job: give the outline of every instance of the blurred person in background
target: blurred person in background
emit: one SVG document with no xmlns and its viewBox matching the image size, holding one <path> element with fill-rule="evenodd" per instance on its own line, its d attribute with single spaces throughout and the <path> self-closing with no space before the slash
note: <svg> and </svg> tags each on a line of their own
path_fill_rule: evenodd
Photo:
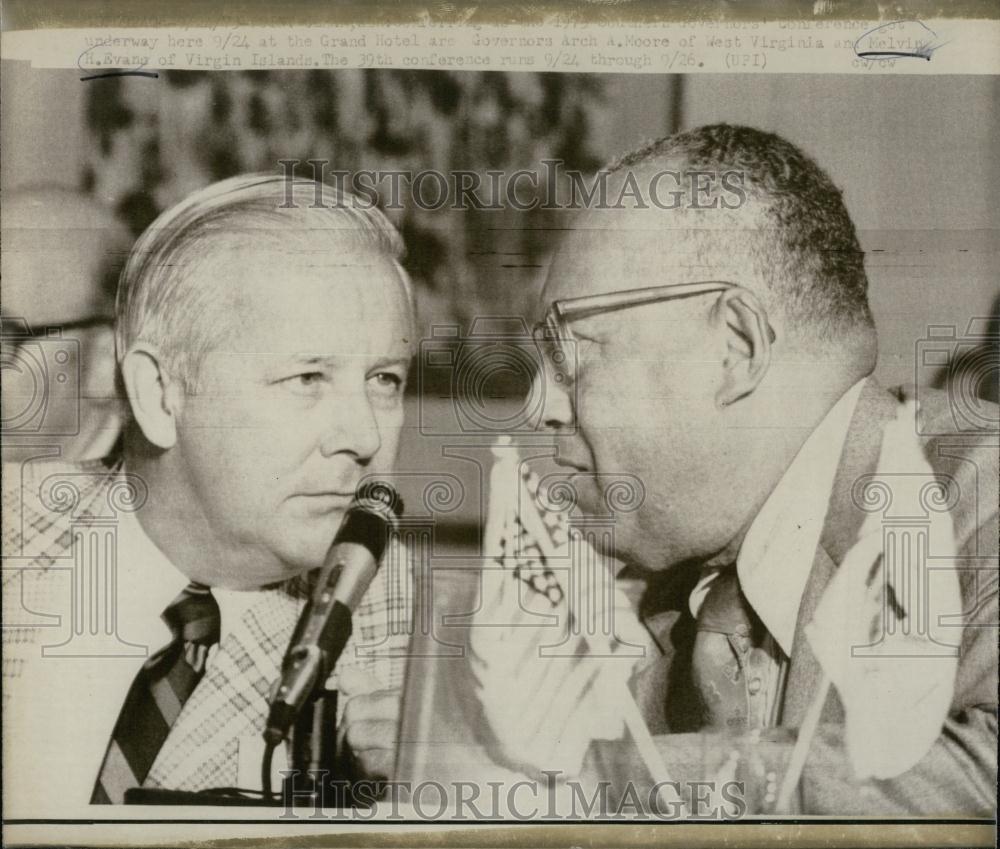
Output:
<svg viewBox="0 0 1000 849">
<path fill-rule="evenodd" d="M 114 453 L 121 434 L 121 406 L 115 385 L 114 304 L 117 279 L 132 241 L 124 224 L 96 200 L 66 187 L 51 184 L 20 188 L 4 196 L 2 226 L 2 291 L 3 347 L 2 401 L 4 441 L 7 446 L 25 442 L 58 446 L 63 460 L 99 459 Z"/>
</svg>

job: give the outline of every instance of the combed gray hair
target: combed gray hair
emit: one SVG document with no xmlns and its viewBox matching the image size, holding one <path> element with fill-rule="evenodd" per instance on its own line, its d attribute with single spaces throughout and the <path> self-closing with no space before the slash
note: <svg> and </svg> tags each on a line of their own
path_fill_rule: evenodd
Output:
<svg viewBox="0 0 1000 849">
<path fill-rule="evenodd" d="M 316 240 L 335 239 L 346 248 L 371 249 L 394 263 L 406 293 L 412 326 L 414 305 L 411 283 L 400 262 L 404 252 L 402 237 L 380 210 L 359 202 L 354 196 L 317 181 L 264 173 L 236 176 L 202 188 L 161 214 L 135 242 L 119 281 L 116 305 L 116 353 L 119 365 L 130 349 L 141 341 L 155 347 L 170 371 L 190 389 L 195 386 L 202 357 L 220 337 L 219 322 L 211 307 L 220 301 L 212 274 L 200 274 L 209 255 L 216 256 L 222 247 L 260 246 L 262 240 L 277 241 L 292 236 L 307 237 L 314 249 Z"/>
</svg>

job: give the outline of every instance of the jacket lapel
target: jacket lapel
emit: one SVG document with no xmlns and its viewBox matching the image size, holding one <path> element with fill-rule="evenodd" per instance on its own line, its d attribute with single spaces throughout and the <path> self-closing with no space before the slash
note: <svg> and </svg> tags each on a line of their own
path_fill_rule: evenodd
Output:
<svg viewBox="0 0 1000 849">
<path fill-rule="evenodd" d="M 838 470 L 831 493 L 823 529 L 799 609 L 780 722 L 782 726 L 799 727 L 823 675 L 803 630 L 811 621 L 822 594 L 846 554 L 855 542 L 865 514 L 855 501 L 852 493 L 856 482 L 863 476 L 875 472 L 881 447 L 883 428 L 896 414 L 897 401 L 873 379 L 869 379 L 861 392 L 844 442 Z M 833 722 L 843 720 L 843 710 L 836 695 L 832 690 L 822 713 L 822 720 Z"/>
<path fill-rule="evenodd" d="M 282 587 L 262 591 L 262 598 L 245 613 L 236 627 L 225 637 L 204 678 L 183 708 L 146 779 L 145 786 L 194 791 L 237 784 L 240 739 L 259 737 L 264 727 L 267 699 L 272 682 L 277 678 L 285 649 L 291 638 L 301 607 L 301 601 Z"/>
</svg>

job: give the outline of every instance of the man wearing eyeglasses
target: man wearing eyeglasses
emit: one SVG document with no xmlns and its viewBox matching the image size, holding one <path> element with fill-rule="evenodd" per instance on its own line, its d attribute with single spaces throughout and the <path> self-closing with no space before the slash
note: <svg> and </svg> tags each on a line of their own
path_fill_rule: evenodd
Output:
<svg viewBox="0 0 1000 849">
<path fill-rule="evenodd" d="M 692 195 L 681 208 L 668 210 L 648 201 L 630 209 L 591 209 L 583 212 L 556 252 L 543 294 L 543 333 L 551 361 L 544 380 L 545 427 L 557 437 L 559 456 L 584 514 L 606 514 L 605 490 L 620 475 L 637 476 L 646 491 L 641 508 L 616 516 L 611 555 L 648 583 L 640 612 L 660 651 L 633 677 L 632 688 L 653 734 L 688 732 L 758 735 L 801 726 L 823 673 L 803 634 L 824 589 L 855 540 L 863 514 L 850 499 L 853 483 L 876 470 L 884 425 L 896 416 L 900 401 L 871 378 L 879 350 L 861 249 L 839 190 L 813 161 L 782 138 L 752 129 L 718 124 L 666 138 L 627 156 L 612 170 L 611 186 L 628 178 L 645 187 L 661 172 L 740 173 L 747 200 L 738 210 Z M 843 707 L 834 693 L 827 699 L 801 786 L 800 807 L 805 813 L 994 815 L 997 728 L 996 571 L 986 581 L 961 578 L 966 612 L 952 710 L 937 741 L 919 764 L 892 781 L 858 781 L 843 753 Z M 997 547 L 996 450 L 983 452 L 989 433 L 955 434 L 945 394 L 920 393 L 923 433 L 942 434 L 922 444 L 936 476 L 955 481 L 961 495 L 952 512 L 959 557 L 995 562 Z M 759 794 L 779 779 L 788 751 L 761 766 Z M 567 687 L 578 686 L 582 700 L 591 684 L 563 664 Z"/>
<path fill-rule="evenodd" d="M 2 412 L 5 461 L 41 449 L 66 461 L 98 459 L 119 453 L 123 413 L 115 382 L 114 323 L 114 288 L 132 240 L 123 225 L 112 213 L 93 199 L 61 186 L 44 184 L 17 189 L 4 199 L 2 238 L 3 313 L 0 334 L 2 349 Z"/>
</svg>

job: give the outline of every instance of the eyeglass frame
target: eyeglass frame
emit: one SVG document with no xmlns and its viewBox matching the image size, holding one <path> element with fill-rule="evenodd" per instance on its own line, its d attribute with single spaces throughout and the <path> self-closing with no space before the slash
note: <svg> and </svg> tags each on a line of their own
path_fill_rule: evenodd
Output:
<svg viewBox="0 0 1000 849">
<path fill-rule="evenodd" d="M 539 330 L 545 334 L 545 341 L 555 341 L 559 348 L 559 355 L 568 362 L 570 358 L 563 347 L 565 341 L 576 343 L 569 322 L 585 317 L 622 309 L 662 302 L 680 298 L 727 291 L 741 286 L 728 281 L 715 280 L 668 284 L 618 291 L 553 301 L 546 310 L 542 321 L 536 324 L 532 331 L 537 342 Z M 767 327 L 770 344 L 776 340 L 775 332 L 768 322 Z M 557 371 L 555 378 L 558 383 L 567 378 Z M 569 382 L 575 381 L 575 374 L 569 377 Z M 563 364 L 555 362 L 556 367 Z"/>
</svg>

